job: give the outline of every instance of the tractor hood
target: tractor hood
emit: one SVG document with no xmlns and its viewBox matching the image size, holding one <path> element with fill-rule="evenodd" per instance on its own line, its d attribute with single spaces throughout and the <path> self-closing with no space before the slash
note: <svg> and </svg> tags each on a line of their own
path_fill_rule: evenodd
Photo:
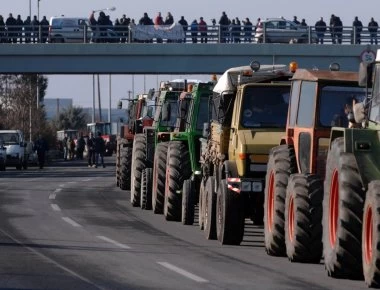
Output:
<svg viewBox="0 0 380 290">
<path fill-rule="evenodd" d="M 270 149 L 280 144 L 281 138 L 285 135 L 285 131 L 276 130 L 271 132 L 270 130 L 261 131 L 247 130 L 239 130 L 238 136 L 242 146 L 246 148 L 246 153 L 263 154 L 269 154 Z"/>
</svg>

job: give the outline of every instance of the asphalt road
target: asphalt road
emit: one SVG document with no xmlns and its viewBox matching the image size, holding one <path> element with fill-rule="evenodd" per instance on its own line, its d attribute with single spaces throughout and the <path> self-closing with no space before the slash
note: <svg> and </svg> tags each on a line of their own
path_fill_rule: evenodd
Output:
<svg viewBox="0 0 380 290">
<path fill-rule="evenodd" d="M 107 168 L 88 168 L 83 161 L 70 161 L 51 164 L 42 170 L 32 167 L 24 172 L 9 168 L 6 172 L 0 172 L 0 289 L 290 289 L 367 289 L 363 281 L 341 280 L 328 277 L 322 263 L 317 265 L 290 263 L 286 258 L 270 257 L 264 251 L 262 229 L 249 224 L 248 219 L 244 241 L 241 246 L 220 246 L 217 241 L 207 241 L 197 225 L 187 226 L 174 222 L 166 222 L 163 217 L 131 206 L 128 192 L 119 190 L 115 185 L 113 157 L 106 158 Z"/>
</svg>

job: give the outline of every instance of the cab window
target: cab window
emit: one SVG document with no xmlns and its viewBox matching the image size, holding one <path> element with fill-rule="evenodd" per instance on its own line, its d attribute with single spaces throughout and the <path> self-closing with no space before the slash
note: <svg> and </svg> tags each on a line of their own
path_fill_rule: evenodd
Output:
<svg viewBox="0 0 380 290">
<path fill-rule="evenodd" d="M 316 82 L 303 81 L 302 84 L 300 93 L 298 110 L 297 123 L 297 127 L 309 128 L 313 126 L 314 112 L 315 108 L 316 88 Z"/>
<path fill-rule="evenodd" d="M 374 85 L 372 93 L 372 97 L 373 97 L 371 104 L 370 116 L 370 120 L 378 122 L 380 122 L 380 82 L 376 81 L 375 81 L 373 85 Z M 378 79 L 380 76 L 380 65 L 377 65 L 375 69 L 375 79 Z"/>
</svg>

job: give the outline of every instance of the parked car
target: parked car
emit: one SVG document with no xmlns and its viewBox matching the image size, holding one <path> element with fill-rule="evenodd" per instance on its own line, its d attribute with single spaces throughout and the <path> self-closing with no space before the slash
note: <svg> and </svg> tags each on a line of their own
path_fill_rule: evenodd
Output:
<svg viewBox="0 0 380 290">
<path fill-rule="evenodd" d="M 301 26 L 289 20 L 281 18 L 270 18 L 260 22 L 255 32 L 255 41 L 258 43 L 264 43 L 264 39 L 266 43 L 309 43 L 309 28 L 306 26 Z M 313 30 L 310 35 L 311 39 L 311 43 L 317 43 L 317 35 Z"/>
<path fill-rule="evenodd" d="M 87 17 L 67 17 L 61 16 L 59 17 L 51 17 L 49 23 L 49 42 L 56 43 L 77 43 L 84 42 L 84 27 L 87 27 L 87 37 L 89 41 L 91 35 L 91 31 L 89 27 L 89 22 Z"/>
<path fill-rule="evenodd" d="M 28 154 L 26 151 L 26 143 L 24 139 L 23 133 L 19 130 L 0 130 L 0 141 L 6 149 L 6 166 L 15 166 L 19 170 L 23 169 L 21 168 L 27 169 L 28 165 Z"/>
</svg>

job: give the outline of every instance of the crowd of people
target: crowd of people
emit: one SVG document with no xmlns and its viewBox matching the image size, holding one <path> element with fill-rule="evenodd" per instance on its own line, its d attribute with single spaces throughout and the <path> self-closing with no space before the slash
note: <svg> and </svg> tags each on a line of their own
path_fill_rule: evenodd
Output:
<svg viewBox="0 0 380 290">
<path fill-rule="evenodd" d="M 75 143 L 74 139 L 66 134 L 61 142 L 61 146 L 63 151 L 63 157 L 64 161 L 71 160 L 83 160 L 85 150 L 87 153 L 88 167 L 92 167 L 96 168 L 101 164 L 105 169 L 104 155 L 106 148 L 104 139 L 102 137 L 100 132 L 97 132 L 97 136 L 95 138 L 93 132 L 90 132 L 88 137 L 84 138 L 82 132 L 79 137 Z"/>
<path fill-rule="evenodd" d="M 188 32 L 191 37 L 191 43 L 206 43 L 211 40 L 217 39 L 218 35 L 218 29 L 220 29 L 221 37 L 220 42 L 238 43 L 243 42 L 248 43 L 252 42 L 254 33 L 257 27 L 261 26 L 261 20 L 259 17 L 254 25 L 247 16 L 244 20 L 240 20 L 239 17 L 229 18 L 225 11 L 223 11 L 218 23 L 216 19 L 211 19 L 211 23 L 207 23 L 203 16 L 193 20 L 189 23 L 182 15 L 177 23 L 181 25 L 185 33 Z M 137 21 L 133 18 L 129 18 L 125 14 L 113 21 L 102 10 L 96 18 L 95 12 L 92 12 L 88 20 L 90 26 L 93 31 L 99 30 L 100 35 L 95 42 L 119 42 L 124 43 L 128 41 L 130 25 L 171 25 L 176 22 L 171 12 L 167 12 L 165 19 L 159 11 L 154 18 L 149 17 L 147 12 Z M 49 29 L 49 22 L 45 16 L 40 20 L 34 15 L 32 20 L 29 15 L 24 21 L 19 14 L 15 19 L 11 12 L 6 20 L 0 14 L 0 43 L 21 43 L 19 42 L 31 43 L 40 42 L 45 43 L 48 41 Z M 342 33 L 344 25 L 339 16 L 332 14 L 329 23 L 326 23 L 322 17 L 314 24 L 315 30 L 318 36 L 318 43 L 323 44 L 326 32 L 329 32 L 331 36 L 331 43 L 342 44 Z M 378 23 L 372 17 L 366 28 L 369 34 L 371 44 L 377 44 Z M 355 43 L 361 44 L 361 34 L 364 28 L 362 21 L 356 16 L 352 24 L 355 36 Z M 112 40 L 106 37 L 106 30 L 110 29 L 116 34 L 116 39 Z M 308 26 L 305 19 L 299 21 L 295 15 L 292 22 L 302 26 Z M 158 38 L 155 42 L 160 43 L 164 41 Z M 186 42 L 186 38 L 180 41 Z"/>
</svg>

